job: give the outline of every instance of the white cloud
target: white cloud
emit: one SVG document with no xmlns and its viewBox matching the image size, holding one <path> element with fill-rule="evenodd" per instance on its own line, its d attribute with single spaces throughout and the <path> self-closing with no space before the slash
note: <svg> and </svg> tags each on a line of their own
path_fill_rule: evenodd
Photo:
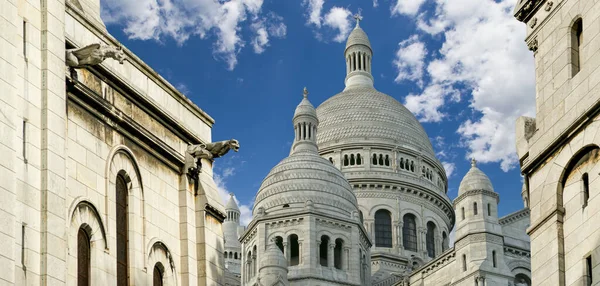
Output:
<svg viewBox="0 0 600 286">
<path fill-rule="evenodd" d="M 448 162 L 442 162 L 442 166 L 444 167 L 447 177 L 450 178 L 454 173 L 456 169 L 456 167 L 454 163 Z"/>
<path fill-rule="evenodd" d="M 307 13 L 308 15 L 307 24 L 312 24 L 319 28 L 321 27 L 321 22 L 322 20 L 321 15 L 324 3 L 324 0 L 304 0 L 303 5 L 307 6 Z"/>
<path fill-rule="evenodd" d="M 269 46 L 269 35 L 278 38 L 282 38 L 286 36 L 287 30 L 287 26 L 283 22 L 283 18 L 273 13 L 269 13 L 267 19 L 258 21 L 253 23 L 251 27 L 255 34 L 255 36 L 251 43 L 253 47 L 255 53 L 260 54 L 264 52 L 266 47 Z"/>
<path fill-rule="evenodd" d="M 423 14 L 419 16 L 426 32 L 434 34 L 439 30 L 443 33 L 444 41 L 437 58 L 428 63 L 427 72 L 430 80 L 419 95 L 410 94 L 406 99 L 407 107 L 417 115 L 421 121 L 441 121 L 444 117 L 443 109 L 449 101 L 457 101 L 466 96 L 469 100 L 474 115 L 462 123 L 457 131 L 468 150 L 467 157 L 473 157 L 481 162 L 499 162 L 504 172 L 517 165 L 514 140 L 514 122 L 519 115 L 533 115 L 535 106 L 535 84 L 533 62 L 533 57 L 523 42 L 525 30 L 521 23 L 515 20 L 511 12 L 517 0 L 436 0 L 436 14 L 427 20 Z"/>
<path fill-rule="evenodd" d="M 316 37 L 319 40 L 325 40 L 321 30 L 322 27 L 327 27 L 331 30 L 335 31 L 335 35 L 331 38 L 334 42 L 342 42 L 346 40 L 351 30 L 352 26 L 350 18 L 351 12 L 346 8 L 334 6 L 322 17 L 324 0 L 304 0 L 301 4 L 306 7 L 307 26 L 314 25 Z"/>
<path fill-rule="evenodd" d="M 425 1 L 426 0 L 397 0 L 395 5 L 392 6 L 391 11 L 392 15 L 398 15 L 402 14 L 407 15 L 415 15 L 419 10 L 422 5 Z"/>
<path fill-rule="evenodd" d="M 420 41 L 417 35 L 414 35 L 409 38 L 400 42 L 398 50 L 397 50 L 395 59 L 393 63 L 396 67 L 398 74 L 395 80 L 397 83 L 405 80 L 415 81 L 421 88 L 423 85 L 423 78 L 424 62 L 427 51 L 424 43 Z"/>
<path fill-rule="evenodd" d="M 373 7 L 376 8 L 379 6 L 378 1 L 379 0 L 373 0 Z"/>
<path fill-rule="evenodd" d="M 118 24 L 124 26 L 123 30 L 128 37 L 132 39 L 161 41 L 169 37 L 175 40 L 180 45 L 194 35 L 204 39 L 211 35 L 216 37 L 213 50 L 215 57 L 224 60 L 231 71 L 237 65 L 237 56 L 240 50 L 246 45 L 241 36 L 242 23 L 249 18 L 254 22 L 264 21 L 265 16 L 261 11 L 264 0 L 188 0 L 184 1 L 164 0 L 102 0 L 102 18 L 108 24 Z M 258 43 L 264 39 L 264 32 L 261 33 Z M 266 44 L 260 46 L 264 49 Z M 269 33 L 269 28 L 264 30 Z"/>
<path fill-rule="evenodd" d="M 348 9 L 340 7 L 332 7 L 329 12 L 325 15 L 324 20 L 324 25 L 328 26 L 338 31 L 337 35 L 332 39 L 337 42 L 342 42 L 346 40 L 351 29 L 351 25 L 350 20 L 351 13 Z"/>
<path fill-rule="evenodd" d="M 228 202 L 231 192 L 227 188 L 226 183 L 226 179 L 234 175 L 236 169 L 233 167 L 225 167 L 220 173 L 218 169 L 214 170 L 213 178 L 220 196 L 224 205 Z M 240 221 L 241 225 L 248 225 L 252 218 L 252 211 L 253 201 L 247 204 L 242 204 L 234 194 L 234 198 L 240 210 Z"/>
</svg>

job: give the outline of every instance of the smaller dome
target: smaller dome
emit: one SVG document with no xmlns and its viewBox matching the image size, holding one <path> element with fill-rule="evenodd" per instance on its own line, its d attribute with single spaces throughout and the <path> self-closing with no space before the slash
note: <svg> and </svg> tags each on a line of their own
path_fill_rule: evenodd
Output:
<svg viewBox="0 0 600 286">
<path fill-rule="evenodd" d="M 306 87 L 305 87 L 303 91 L 304 98 L 303 99 L 297 107 L 296 107 L 293 119 L 295 119 L 300 116 L 308 116 L 313 117 L 313 119 L 318 121 L 316 110 L 314 107 L 307 98 L 308 94 Z"/>
<path fill-rule="evenodd" d="M 225 207 L 226 210 L 231 210 L 235 211 L 240 212 L 239 208 L 236 202 L 235 201 L 233 193 L 230 193 L 230 197 Z"/>
<path fill-rule="evenodd" d="M 286 259 L 282 252 L 273 241 L 267 248 L 266 252 L 262 256 L 259 263 L 259 268 L 261 269 L 265 267 L 277 267 L 287 269 L 288 264 Z"/>
<path fill-rule="evenodd" d="M 458 195 L 460 196 L 468 191 L 475 190 L 481 190 L 494 191 L 492 184 L 489 178 L 485 173 L 478 169 L 476 165 L 476 161 L 473 159 L 471 162 L 471 168 L 464 177 L 461 182 L 459 188 Z"/>
<path fill-rule="evenodd" d="M 357 25 L 350 34 L 347 41 L 346 45 L 346 49 L 354 45 L 362 45 L 367 46 L 370 50 L 371 48 L 370 42 L 367 35 L 361 27 Z"/>
</svg>

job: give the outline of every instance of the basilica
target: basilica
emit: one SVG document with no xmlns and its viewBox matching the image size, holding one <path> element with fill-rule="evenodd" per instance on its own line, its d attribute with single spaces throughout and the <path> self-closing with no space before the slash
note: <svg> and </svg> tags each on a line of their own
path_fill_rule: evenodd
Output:
<svg viewBox="0 0 600 286">
<path fill-rule="evenodd" d="M 394 98 L 376 90 L 371 72 L 373 52 L 370 42 L 357 17 L 356 26 L 347 39 L 344 55 L 346 71 L 345 89 L 314 108 L 306 90 L 291 119 L 294 129 L 294 140 L 289 156 L 276 165 L 264 179 L 256 195 L 252 222 L 242 231 L 237 220 L 239 210 L 232 196 L 227 205 L 227 212 L 232 214 L 233 226 L 224 228 L 227 276 L 240 278 L 230 280 L 231 285 L 489 285 L 531 285 L 529 238 L 526 233 L 530 211 L 526 208 L 503 217 L 498 216 L 499 196 L 488 177 L 478 168 L 475 159 L 460 184 L 458 197 L 452 200 L 447 196 L 448 186 L 446 172 L 436 156 L 428 136 L 414 115 Z M 450 233 L 455 230 L 454 244 L 450 246 Z"/>
<path fill-rule="evenodd" d="M 100 16 L 100 0 L 13 0 L 0 3 L 0 102 L 0 266 L 0 285 L 244 285 L 255 286 L 298 285 L 430 286 L 447 285 L 531 285 L 532 274 L 540 281 L 565 281 L 565 265 L 574 267 L 566 273 L 569 281 L 592 281 L 592 242 L 577 243 L 578 221 L 594 214 L 594 196 L 583 187 L 581 206 L 572 200 L 568 213 L 540 191 L 547 186 L 543 161 L 552 156 L 537 145 L 550 139 L 537 132 L 545 121 L 522 117 L 517 145 L 524 173 L 528 174 L 522 191 L 525 209 L 499 218 L 500 194 L 474 160 L 461 181 L 457 198 L 448 198 L 448 178 L 425 131 L 413 114 L 394 98 L 376 90 L 372 73 L 374 51 L 358 17 L 340 59 L 340 72 L 345 65 L 345 89 L 314 108 L 308 89 L 298 93 L 298 106 L 289 112 L 293 143 L 289 155 L 272 168 L 257 191 L 250 224 L 240 225 L 241 212 L 232 193 L 228 202 L 222 202 L 213 177 L 213 165 L 230 152 L 237 152 L 241 145 L 236 139 L 212 140 L 212 130 L 215 120 L 109 33 Z M 569 149 L 585 148 L 582 156 L 554 156 L 558 163 L 547 167 L 570 166 L 562 182 L 594 182 L 598 145 L 582 146 L 581 139 Z M 541 1 L 528 0 L 536 5 L 518 5 L 519 21 L 529 21 L 533 12 L 553 13 L 563 4 L 540 10 Z M 574 79 L 588 75 L 590 66 L 579 60 L 569 69 Z M 595 29 L 582 30 L 580 21 L 573 22 L 573 44 Z M 526 230 L 532 235 L 539 253 L 531 268 L 530 240 Z M 540 250 L 550 238 L 553 246 L 546 256 Z M 565 249 L 577 249 L 582 257 L 565 256 Z M 576 197 L 578 187 L 572 183 L 565 194 Z M 529 226 L 529 205 L 534 210 L 535 226 Z M 583 267 L 590 276 L 577 280 Z M 585 171 L 583 176 L 569 176 L 571 171 Z M 538 50 L 536 36 L 527 40 Z M 583 11 L 600 11 L 576 6 L 588 21 Z M 598 114 L 589 112 L 585 118 L 590 120 Z M 581 46 L 581 56 L 589 51 Z"/>
</svg>

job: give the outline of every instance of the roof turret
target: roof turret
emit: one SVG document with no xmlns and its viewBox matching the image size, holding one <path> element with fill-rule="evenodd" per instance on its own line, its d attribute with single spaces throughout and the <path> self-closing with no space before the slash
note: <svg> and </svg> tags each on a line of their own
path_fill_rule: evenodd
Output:
<svg viewBox="0 0 600 286">
<path fill-rule="evenodd" d="M 475 190 L 479 190 L 494 191 L 492 184 L 488 176 L 477 167 L 476 160 L 472 158 L 471 164 L 471 168 L 464 177 L 461 182 L 459 188 L 458 195 L 460 196 L 468 191 Z"/>
</svg>

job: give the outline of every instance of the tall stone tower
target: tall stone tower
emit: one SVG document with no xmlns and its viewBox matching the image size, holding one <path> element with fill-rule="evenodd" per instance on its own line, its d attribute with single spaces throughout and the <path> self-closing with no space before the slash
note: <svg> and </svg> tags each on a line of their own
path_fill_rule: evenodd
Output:
<svg viewBox="0 0 600 286">
<path fill-rule="evenodd" d="M 600 282 L 600 268 L 596 267 L 600 260 L 600 224 L 596 223 L 600 204 L 599 162 L 600 130 L 600 84 L 600 43 L 599 30 L 600 2 L 584 0 L 520 0 L 515 9 L 515 17 L 526 25 L 527 34 L 525 40 L 535 59 L 536 99 L 536 118 L 520 117 L 516 125 L 516 146 L 525 183 L 523 195 L 526 204 L 531 210 L 531 222 L 527 232 L 531 237 L 531 254 L 532 280 L 534 285 L 591 285 Z"/>
<path fill-rule="evenodd" d="M 241 260 L 242 258 L 241 245 L 239 241 L 239 236 L 243 231 L 243 226 L 240 226 L 240 219 L 241 213 L 232 193 L 225 207 L 227 217 L 223 223 L 223 233 L 225 249 L 224 255 L 225 261 L 225 267 L 230 273 L 239 277 L 241 274 Z"/>
<path fill-rule="evenodd" d="M 267 247 L 274 242 L 287 259 L 287 275 L 290 285 L 370 285 L 370 252 L 371 242 L 359 219 L 357 200 L 348 182 L 342 173 L 327 160 L 319 156 L 316 142 L 319 122 L 315 109 L 307 98 L 308 92 L 304 89 L 304 98 L 297 107 L 293 119 L 295 138 L 289 156 L 276 165 L 265 178 L 257 194 L 253 210 L 253 219 L 240 239 L 242 243 L 242 285 L 254 285 L 268 274 L 273 278 L 273 271 L 282 268 L 280 263 L 271 264 L 263 273 L 260 266 L 265 266 L 263 259 L 271 258 L 276 260 Z"/>
<path fill-rule="evenodd" d="M 476 165 L 476 161 L 472 159 L 472 167 L 460 183 L 458 197 L 453 201 L 457 218 L 455 242 L 456 259 L 460 263 L 456 263 L 456 275 L 462 277 L 475 276 L 477 281 L 483 281 L 488 285 L 499 285 L 506 282 L 506 277 L 513 277 L 504 260 L 504 238 L 502 227 L 498 221 L 497 208 L 500 196 L 495 192 L 490 179 Z M 456 276 L 454 281 L 461 281 Z"/>
</svg>

